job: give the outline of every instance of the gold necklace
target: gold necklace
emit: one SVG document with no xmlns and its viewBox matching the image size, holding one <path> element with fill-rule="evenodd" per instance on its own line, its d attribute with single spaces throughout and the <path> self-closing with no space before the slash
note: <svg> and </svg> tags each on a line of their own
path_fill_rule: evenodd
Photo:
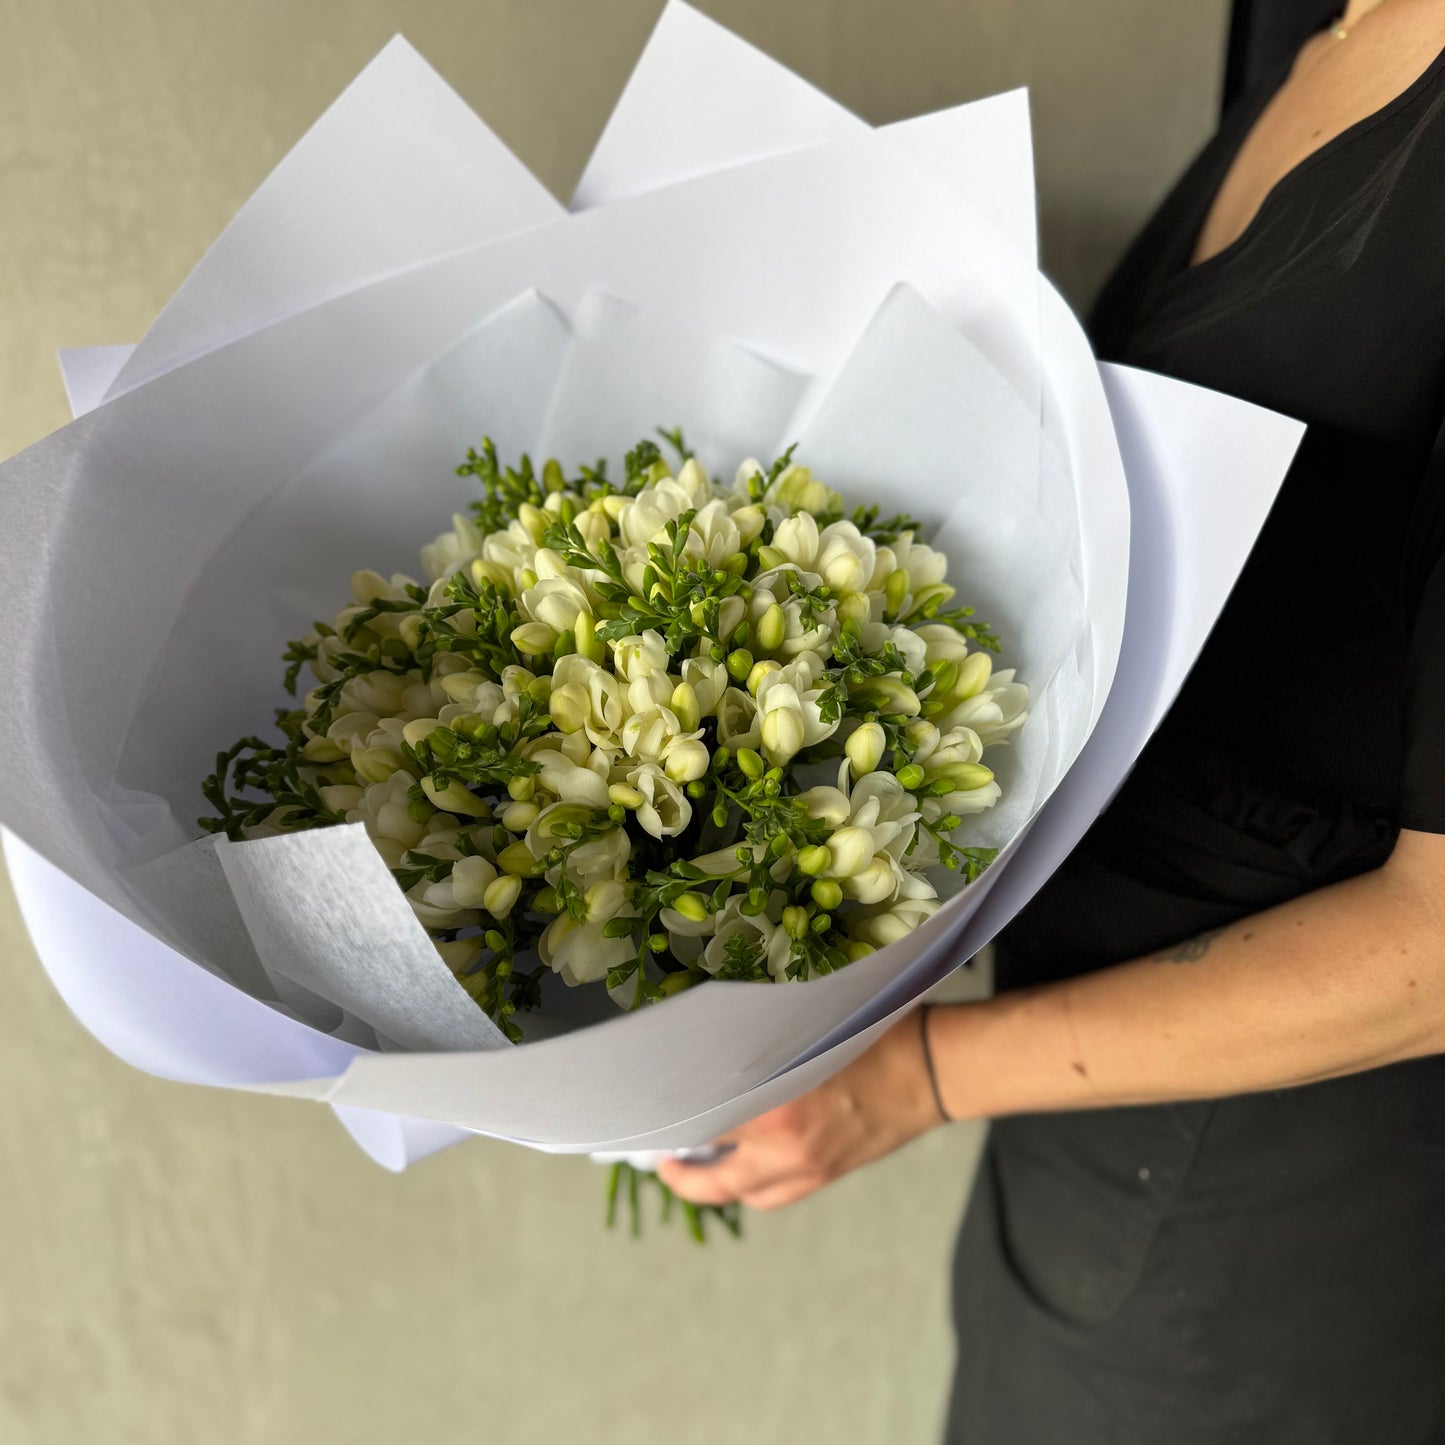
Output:
<svg viewBox="0 0 1445 1445">
<path fill-rule="evenodd" d="M 1381 7 L 1388 0 L 1376 0 L 1376 3 L 1367 10 L 1352 24 L 1347 27 L 1344 23 L 1345 16 L 1342 12 L 1340 17 L 1331 23 L 1328 33 L 1336 39 L 1342 41 L 1348 38 L 1358 24 Z"/>
</svg>

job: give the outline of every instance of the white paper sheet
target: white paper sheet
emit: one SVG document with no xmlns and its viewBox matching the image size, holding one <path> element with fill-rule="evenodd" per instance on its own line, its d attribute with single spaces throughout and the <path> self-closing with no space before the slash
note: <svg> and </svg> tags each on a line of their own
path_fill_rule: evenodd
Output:
<svg viewBox="0 0 1445 1445">
<path fill-rule="evenodd" d="M 190 274 L 107 389 L 107 396 L 118 395 L 265 324 L 280 320 L 371 280 L 429 258 L 557 219 L 561 206 L 403 38 L 394 38 L 321 117 L 251 197 Z"/>
</svg>

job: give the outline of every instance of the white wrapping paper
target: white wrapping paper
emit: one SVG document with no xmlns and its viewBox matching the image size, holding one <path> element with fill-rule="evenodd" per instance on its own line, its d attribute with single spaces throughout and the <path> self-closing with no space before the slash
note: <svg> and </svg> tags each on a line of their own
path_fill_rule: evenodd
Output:
<svg viewBox="0 0 1445 1445">
<path fill-rule="evenodd" d="M 318 125 L 239 217 L 135 353 L 72 354 L 67 369 L 78 410 L 107 392 L 113 400 L 0 471 L 6 663 L 32 686 L 5 705 L 0 814 L 26 841 L 6 850 L 41 957 L 86 1025 L 131 1062 L 175 1078 L 309 1094 L 339 1103 L 365 1148 L 393 1167 L 453 1137 L 436 1120 L 555 1148 L 696 1143 L 841 1067 L 893 1012 L 983 941 L 1033 892 L 1118 783 L 1212 623 L 1299 437 L 1293 423 L 1153 378 L 1111 375 L 1113 412 L 1077 325 L 1035 273 L 1026 112 L 1014 96 L 869 134 L 858 121 L 682 5 L 670 5 L 578 192 L 591 210 L 568 218 L 533 195 L 489 135 L 403 45 L 389 47 L 327 119 L 380 105 L 411 118 L 414 140 L 369 163 L 349 124 Z M 860 499 L 883 479 L 909 509 L 966 522 L 942 541 L 1038 693 L 989 840 L 1014 843 L 1004 860 L 913 938 L 825 980 L 788 989 L 718 984 L 563 1038 L 489 1053 L 486 1019 L 466 1019 L 423 960 L 400 893 L 366 886 L 356 830 L 335 830 L 302 868 L 273 869 L 262 845 L 184 844 L 210 751 L 267 716 L 279 640 L 335 606 L 340 580 L 357 565 L 411 567 L 411 550 L 457 502 L 448 465 L 485 428 L 509 449 L 541 440 L 591 456 L 636 439 L 634 420 L 680 422 L 722 450 L 802 437 L 807 461 Z M 392 948 L 342 987 L 300 899 L 324 877 L 333 928 L 365 897 Z M 436 193 L 465 166 L 518 196 L 500 232 L 494 213 L 434 227 L 409 165 L 426 151 Z M 343 203 L 408 221 L 360 242 L 306 223 L 294 195 L 337 174 Z M 711 86 L 709 106 L 673 114 L 663 146 L 652 123 L 682 59 Z M 607 391 L 607 367 L 627 350 L 674 359 L 652 387 Z M 1201 481 L 1227 489 L 1230 523 L 1210 534 L 1184 527 Z M 1131 551 L 1115 412 L 1148 552 Z M 99 620 L 77 578 L 101 583 L 125 611 Z M 1008 489 L 950 507 L 955 474 Z M 242 598 L 250 609 L 218 643 L 216 625 Z M 464 1050 L 450 1055 L 375 1052 L 416 1044 Z M 726 110 L 751 117 L 730 151 Z M 1109 692 L 1122 643 L 1128 689 Z M 1008 551 L 1013 526 L 1028 525 L 1029 545 Z M 183 698 L 193 728 L 165 722 Z M 1082 768 L 1067 769 L 1099 723 Z"/>
</svg>

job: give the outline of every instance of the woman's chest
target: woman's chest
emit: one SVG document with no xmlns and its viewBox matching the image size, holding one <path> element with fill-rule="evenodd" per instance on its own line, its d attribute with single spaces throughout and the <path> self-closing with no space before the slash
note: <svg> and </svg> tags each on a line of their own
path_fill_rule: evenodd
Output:
<svg viewBox="0 0 1445 1445">
<path fill-rule="evenodd" d="M 1200 229 L 1191 258 L 1196 265 L 1230 248 L 1248 231 L 1270 195 L 1281 182 L 1355 128 L 1384 113 L 1426 75 L 1445 46 L 1445 20 L 1432 24 L 1399 26 L 1342 42 L 1323 34 L 1304 48 L 1288 77 L 1246 135 L 1225 174 Z"/>
</svg>

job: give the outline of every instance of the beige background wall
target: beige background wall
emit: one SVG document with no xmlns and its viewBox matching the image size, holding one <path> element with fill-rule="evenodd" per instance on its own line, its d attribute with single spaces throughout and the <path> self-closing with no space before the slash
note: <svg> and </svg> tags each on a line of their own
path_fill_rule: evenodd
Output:
<svg viewBox="0 0 1445 1445">
<path fill-rule="evenodd" d="M 591 1166 L 476 1142 L 392 1178 L 365 1161 L 321 1108 L 168 1086 L 121 1067 L 81 1032 L 47 987 L 0 879 L 0 1439 L 9 1445 L 444 1442 L 926 1442 L 936 1436 L 952 1348 L 946 1326 L 946 1259 L 979 1137 L 966 1127 L 938 1134 L 791 1213 L 751 1221 L 748 1241 L 696 1250 L 676 1236 L 635 1243 L 599 1230 L 600 1176 Z M 312 0 L 0 0 L 0 455 L 8 455 L 67 420 L 52 351 L 59 345 L 135 340 L 209 241 L 304 128 L 394 31 L 402 30 L 559 194 L 566 194 L 661 5 L 659 0 Z M 1034 90 L 1047 263 L 1075 299 L 1086 298 L 1133 225 L 1206 132 L 1217 96 L 1225 0 L 710 0 L 704 8 L 876 123 L 1027 82 Z"/>
</svg>

